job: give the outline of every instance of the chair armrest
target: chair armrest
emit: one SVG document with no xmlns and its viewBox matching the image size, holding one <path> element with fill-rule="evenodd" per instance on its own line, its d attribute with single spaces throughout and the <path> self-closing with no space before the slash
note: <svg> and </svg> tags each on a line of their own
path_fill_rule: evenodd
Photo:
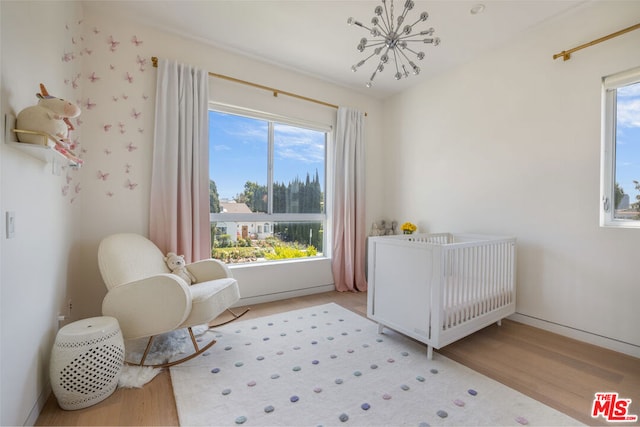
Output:
<svg viewBox="0 0 640 427">
<path fill-rule="evenodd" d="M 228 278 L 232 277 L 230 270 L 225 264 L 218 260 L 214 259 L 207 259 L 195 262 L 186 266 L 189 271 L 195 276 L 197 283 L 224 278 Z"/>
<path fill-rule="evenodd" d="M 115 317 L 118 321 L 125 339 L 132 339 L 156 335 L 174 330 L 182 324 L 192 310 L 191 292 L 185 282 L 173 274 L 160 274 L 148 278 L 123 284 L 111 289 L 104 298 L 102 306 L 102 315 Z"/>
</svg>

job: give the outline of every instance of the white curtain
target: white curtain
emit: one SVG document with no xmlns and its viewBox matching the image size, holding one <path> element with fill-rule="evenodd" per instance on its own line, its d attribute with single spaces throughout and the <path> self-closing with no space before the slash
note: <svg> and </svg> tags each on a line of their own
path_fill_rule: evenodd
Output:
<svg viewBox="0 0 640 427">
<path fill-rule="evenodd" d="M 209 210 L 208 135 L 208 72 L 164 59 L 159 59 L 156 90 L 155 130 L 151 184 L 150 211 L 150 238 L 165 253 L 172 251 L 184 256 L 187 263 L 210 257 L 211 246 Z"/>
<path fill-rule="evenodd" d="M 339 107 L 338 112 L 334 153 L 335 169 L 334 182 L 332 258 L 332 269 L 335 286 L 338 291 L 367 291 L 367 286 L 365 271 L 366 241 L 365 196 L 365 171 L 364 122 L 364 114 L 351 108 Z"/>
</svg>

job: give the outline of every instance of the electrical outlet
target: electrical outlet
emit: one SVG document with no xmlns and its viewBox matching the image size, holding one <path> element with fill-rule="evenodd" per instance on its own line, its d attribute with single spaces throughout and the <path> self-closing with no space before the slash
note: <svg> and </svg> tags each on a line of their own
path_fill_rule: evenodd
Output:
<svg viewBox="0 0 640 427">
<path fill-rule="evenodd" d="M 68 309 L 68 313 L 69 317 L 71 316 L 72 308 L 73 308 L 72 299 L 70 299 L 69 298 L 67 307 Z"/>
</svg>

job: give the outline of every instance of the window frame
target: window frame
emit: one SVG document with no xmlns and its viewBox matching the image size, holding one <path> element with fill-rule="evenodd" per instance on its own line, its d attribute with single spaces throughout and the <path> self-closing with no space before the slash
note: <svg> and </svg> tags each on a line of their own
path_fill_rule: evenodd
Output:
<svg viewBox="0 0 640 427">
<path fill-rule="evenodd" d="M 269 224 L 269 228 L 272 232 L 275 222 L 322 222 L 325 232 L 323 238 L 323 253 L 311 259 L 319 259 L 330 258 L 329 234 L 327 231 L 331 229 L 330 219 L 332 215 L 329 215 L 332 193 L 329 175 L 331 173 L 330 148 L 333 138 L 333 126 L 264 112 L 217 102 L 209 101 L 208 110 L 227 114 L 231 114 L 269 122 L 269 135 L 267 156 L 269 157 L 267 175 L 269 196 L 268 213 L 240 213 L 234 214 L 210 213 L 210 223 L 217 222 L 251 222 Z M 325 133 L 324 160 L 324 213 L 273 213 L 273 169 L 273 156 L 274 152 L 273 135 L 273 122 L 298 127 Z M 293 258 L 289 260 L 279 260 L 270 262 L 295 262 L 303 259 Z M 243 265 L 263 264 L 252 262 Z"/>
<path fill-rule="evenodd" d="M 640 66 L 632 69 L 604 77 L 602 81 L 602 99 L 601 172 L 600 211 L 600 226 L 618 228 L 640 228 L 640 220 L 615 218 L 615 208 L 613 201 L 615 200 L 616 162 L 617 89 L 632 84 L 640 83 Z"/>
</svg>

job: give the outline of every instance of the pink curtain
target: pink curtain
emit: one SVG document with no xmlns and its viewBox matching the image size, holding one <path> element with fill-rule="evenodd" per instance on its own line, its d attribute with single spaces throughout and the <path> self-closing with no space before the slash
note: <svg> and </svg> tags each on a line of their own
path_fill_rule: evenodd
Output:
<svg viewBox="0 0 640 427">
<path fill-rule="evenodd" d="M 184 256 L 187 263 L 211 257 L 209 206 L 208 137 L 208 72 L 159 58 L 156 91 L 155 127 L 150 204 L 150 239 L 165 253 L 172 251 Z"/>
<path fill-rule="evenodd" d="M 332 269 L 335 286 L 338 291 L 367 291 L 367 286 L 365 272 L 366 240 L 365 207 L 365 156 L 363 130 L 364 126 L 364 115 L 359 111 L 341 106 L 338 110 L 334 156 L 335 163 L 333 212 L 332 221 L 333 228 L 332 251 Z"/>
</svg>

